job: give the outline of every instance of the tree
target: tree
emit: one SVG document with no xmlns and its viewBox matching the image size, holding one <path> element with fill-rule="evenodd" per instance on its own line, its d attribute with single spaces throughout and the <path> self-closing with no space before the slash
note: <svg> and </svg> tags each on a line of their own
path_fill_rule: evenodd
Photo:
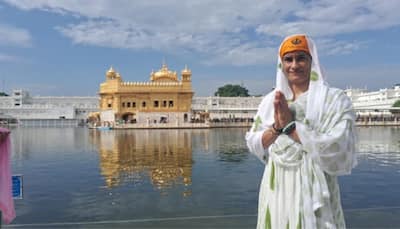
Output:
<svg viewBox="0 0 400 229">
<path fill-rule="evenodd" d="M 393 107 L 400 107 L 400 100 L 397 100 L 393 105 Z"/>
<path fill-rule="evenodd" d="M 0 92 L 0 96 L 10 96 L 8 94 L 4 92 Z"/>
<path fill-rule="evenodd" d="M 239 85 L 238 85 L 227 84 L 222 87 L 219 87 L 217 91 L 213 94 L 216 96 L 227 97 L 247 97 L 249 96 L 248 91 L 246 88 Z"/>
</svg>

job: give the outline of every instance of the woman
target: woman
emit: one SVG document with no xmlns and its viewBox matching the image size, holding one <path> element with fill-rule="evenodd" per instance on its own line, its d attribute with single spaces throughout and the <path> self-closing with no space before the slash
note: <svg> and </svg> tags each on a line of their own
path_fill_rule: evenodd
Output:
<svg viewBox="0 0 400 229">
<path fill-rule="evenodd" d="M 351 102 L 342 90 L 328 87 L 324 80 L 324 76 L 320 67 L 316 48 L 314 42 L 305 35 L 293 35 L 284 39 L 279 49 L 277 71 L 276 89 L 267 95 L 260 104 L 252 128 L 246 135 L 247 144 L 251 152 L 260 158 L 266 165 L 260 188 L 257 228 L 272 228 L 276 229 L 287 228 L 304 228 L 308 229 L 321 228 L 345 228 L 345 224 L 340 199 L 340 193 L 337 179 L 338 175 L 349 174 L 356 164 L 354 115 Z"/>
</svg>

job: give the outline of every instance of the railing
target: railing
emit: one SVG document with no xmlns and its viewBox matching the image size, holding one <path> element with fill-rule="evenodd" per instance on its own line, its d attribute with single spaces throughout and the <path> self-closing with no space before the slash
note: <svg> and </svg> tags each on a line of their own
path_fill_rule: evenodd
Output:
<svg viewBox="0 0 400 229">
<path fill-rule="evenodd" d="M 395 116 L 389 117 L 372 116 L 370 117 L 358 117 L 356 120 L 356 125 L 359 126 L 400 126 L 400 117 L 393 117 Z"/>
<path fill-rule="evenodd" d="M 181 129 L 179 128 L 186 129 L 184 128 L 190 129 L 213 128 L 227 128 L 246 127 L 246 128 L 250 127 L 253 123 L 251 119 L 245 119 L 245 121 L 236 121 L 226 119 L 228 120 L 221 120 L 217 122 L 216 121 L 212 122 L 192 122 L 178 123 L 174 122 L 164 123 L 145 123 L 123 124 L 118 124 L 110 127 L 114 129 Z M 400 126 L 400 118 L 394 119 L 388 119 L 386 118 L 382 119 L 360 119 L 360 118 L 356 120 L 356 126 Z"/>
<path fill-rule="evenodd" d="M 246 127 L 250 127 L 252 123 L 250 122 L 197 122 L 176 123 L 170 122 L 172 123 L 146 123 L 124 124 L 119 124 L 112 127 L 114 129 L 180 129 L 178 128 L 186 129 L 184 128 L 190 129 L 213 128 L 223 128 Z"/>
<path fill-rule="evenodd" d="M 77 119 L 20 119 L 17 125 L 21 127 L 79 127 L 77 126 L 82 125 L 85 123 L 81 120 Z"/>
</svg>

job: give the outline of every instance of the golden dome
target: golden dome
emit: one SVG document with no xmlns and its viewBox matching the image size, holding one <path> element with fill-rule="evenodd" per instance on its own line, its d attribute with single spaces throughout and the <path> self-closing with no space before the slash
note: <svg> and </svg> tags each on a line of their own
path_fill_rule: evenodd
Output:
<svg viewBox="0 0 400 229">
<path fill-rule="evenodd" d="M 162 67 L 159 71 L 155 72 L 152 71 L 151 76 L 151 80 L 154 81 L 163 81 L 167 80 L 168 81 L 178 81 L 177 77 L 177 73 L 175 72 L 170 71 L 165 63 L 163 63 Z"/>
</svg>

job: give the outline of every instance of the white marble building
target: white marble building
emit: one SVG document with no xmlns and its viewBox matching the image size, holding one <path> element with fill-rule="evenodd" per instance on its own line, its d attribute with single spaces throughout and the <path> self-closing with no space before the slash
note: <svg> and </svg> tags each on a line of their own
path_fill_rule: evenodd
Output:
<svg viewBox="0 0 400 229">
<path fill-rule="evenodd" d="M 216 119 L 232 119 L 239 118 L 250 119 L 254 117 L 257 111 L 258 105 L 260 104 L 263 97 L 194 97 L 192 101 L 192 111 L 195 115 L 202 112 L 206 112 L 209 113 L 209 117 L 211 120 Z"/>
<path fill-rule="evenodd" d="M 85 123 L 89 113 L 99 111 L 99 97 L 95 96 L 89 97 L 76 96 L 68 97 L 44 96 L 30 96 L 28 92 L 23 90 L 14 90 L 10 96 L 0 96 L 0 116 L 9 117 L 14 118 L 25 125 L 51 125 L 56 125 L 60 123 L 65 123 L 73 126 Z M 263 97 L 216 97 L 193 97 L 192 104 L 192 116 L 187 118 L 196 119 L 201 119 L 202 115 L 207 114 L 210 120 L 220 120 L 249 119 L 253 118 Z M 400 99 L 400 83 L 391 88 L 381 89 L 377 91 L 368 92 L 364 89 L 347 89 L 345 92 L 352 100 L 354 107 L 358 114 L 366 114 L 370 115 L 391 114 L 390 110 L 395 102 Z"/>
<path fill-rule="evenodd" d="M 366 89 L 346 89 L 346 94 L 352 99 L 353 105 L 356 110 L 372 110 L 376 109 L 377 110 L 390 109 L 397 100 L 400 100 L 400 84 L 396 84 L 393 88 L 389 88 L 381 89 L 377 91 L 372 91 L 368 92 Z"/>
<path fill-rule="evenodd" d="M 76 125 L 85 121 L 90 112 L 98 111 L 98 97 L 64 97 L 42 96 L 30 96 L 28 92 L 23 90 L 13 90 L 11 96 L 0 96 L 0 115 L 4 115 L 15 119 L 19 122 L 25 125 L 29 125 L 33 122 L 39 122 L 36 120 L 42 120 L 45 125 L 54 125 L 55 121 L 53 120 L 60 120 L 60 123 L 64 123 L 67 125 Z M 68 122 L 64 120 L 73 120 L 73 122 Z M 53 121 L 49 124 L 49 120 Z"/>
</svg>

